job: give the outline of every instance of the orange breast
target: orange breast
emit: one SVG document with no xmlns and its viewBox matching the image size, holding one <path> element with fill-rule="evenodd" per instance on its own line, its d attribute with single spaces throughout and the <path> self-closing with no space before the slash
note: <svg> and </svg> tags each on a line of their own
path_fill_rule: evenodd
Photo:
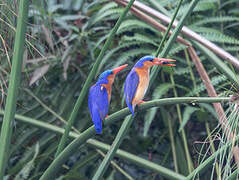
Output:
<svg viewBox="0 0 239 180">
<path fill-rule="evenodd" d="M 135 95 L 133 99 L 132 104 L 134 107 L 136 104 L 140 104 L 138 103 L 143 99 L 148 87 L 149 83 L 149 68 L 144 66 L 145 67 L 139 68 L 135 68 L 135 70 L 139 77 L 139 82 Z"/>
<path fill-rule="evenodd" d="M 112 83 L 113 85 L 114 79 L 114 75 L 110 75 L 106 78 L 108 79 L 108 84 L 100 84 L 103 86 L 107 89 L 109 103 L 110 103 L 111 97 Z"/>
<path fill-rule="evenodd" d="M 110 103 L 111 97 L 111 89 L 112 91 L 111 85 L 107 84 L 102 84 L 102 87 L 103 85 L 106 89 L 107 90 L 109 103 Z"/>
</svg>

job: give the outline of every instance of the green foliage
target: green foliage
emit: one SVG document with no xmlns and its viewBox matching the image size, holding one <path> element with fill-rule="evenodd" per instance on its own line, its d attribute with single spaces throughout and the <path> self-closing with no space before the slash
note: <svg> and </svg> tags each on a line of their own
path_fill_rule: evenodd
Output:
<svg viewBox="0 0 239 180">
<path fill-rule="evenodd" d="M 29 21 L 27 28 L 26 44 L 24 52 L 20 89 L 20 95 L 17 100 L 17 113 L 38 120 L 36 122 L 51 123 L 52 130 L 33 127 L 32 124 L 24 124 L 20 121 L 14 121 L 9 161 L 5 178 L 12 179 L 27 179 L 34 180 L 39 179 L 52 162 L 59 142 L 58 127 L 64 128 L 66 123 L 60 120 L 68 120 L 80 92 L 109 34 L 120 14 L 124 8 L 112 1 L 58 0 L 32 1 L 28 15 Z M 217 174 L 209 163 L 218 162 L 221 167 L 222 179 L 227 179 L 235 169 L 235 164 L 232 160 L 231 147 L 225 151 L 221 151 L 227 142 L 225 136 L 218 123 L 218 117 L 212 105 L 190 101 L 181 105 L 183 124 L 179 124 L 177 114 L 173 103 L 164 107 L 172 120 L 172 132 L 179 174 L 172 174 L 174 168 L 172 149 L 172 139 L 169 135 L 168 123 L 161 114 L 161 107 L 155 107 L 138 113 L 133 126 L 129 128 L 129 133 L 120 147 L 125 151 L 120 153 L 114 161 L 127 173 L 135 179 L 166 179 L 162 174 L 166 172 L 182 179 L 188 174 L 184 143 L 178 130 L 183 127 L 187 138 L 190 154 L 193 158 L 194 168 L 200 167 L 188 176 L 200 179 L 217 178 Z M 123 98 L 123 87 L 125 78 L 130 69 L 141 56 L 155 53 L 164 33 L 160 32 L 149 24 L 129 13 L 118 29 L 114 40 L 109 46 L 94 76 L 93 84 L 99 73 L 106 69 L 110 69 L 125 63 L 129 64 L 128 69 L 117 76 L 112 89 L 112 97 L 109 115 L 121 109 L 121 101 L 125 105 Z M 197 5 L 190 16 L 186 20 L 186 26 L 238 58 L 239 26 L 238 0 L 201 0 Z M 163 67 L 150 86 L 145 97 L 146 101 L 158 98 L 174 97 L 172 89 L 175 87 L 179 97 L 197 96 L 204 97 L 208 96 L 205 86 L 194 65 L 191 61 L 191 65 L 195 80 L 196 87 L 194 88 L 188 63 L 187 63 L 184 51 L 187 47 L 175 41 L 171 47 L 167 57 L 178 60 L 172 71 L 176 86 L 169 84 L 169 72 Z M 8 0 L 3 2 L 0 6 L 0 91 L 0 109 L 6 109 L 6 99 L 14 41 L 16 24 L 16 10 L 19 2 L 9 4 Z M 56 173 L 58 179 L 91 179 L 99 166 L 102 156 L 94 149 L 99 148 L 107 152 L 106 146 L 98 144 L 93 145 L 87 142 L 77 146 L 66 162 Z M 214 56 L 205 52 L 193 44 L 199 57 L 205 68 L 218 95 L 225 96 L 237 93 L 236 82 L 238 70 L 233 68 L 226 60 L 216 57 L 219 62 L 218 67 Z M 92 124 L 87 107 L 87 95 L 79 111 L 71 133 L 85 132 Z M 140 1 L 172 17 L 178 2 L 171 0 Z M 98 140 L 111 144 L 122 122 L 121 120 L 105 126 L 102 136 L 95 136 Z M 122 172 L 110 164 L 102 179 L 127 179 Z M 237 117 L 230 104 L 222 103 L 224 109 L 230 108 L 226 113 L 230 125 L 236 130 L 237 124 Z M 223 152 L 216 155 L 210 151 L 205 126 L 207 121 L 211 129 L 215 129 L 211 134 L 216 150 Z M 178 20 L 182 17 L 189 5 L 190 1 L 184 1 L 179 11 Z M 34 96 L 30 95 L 25 89 L 30 90 Z M 152 163 L 143 161 L 152 158 Z M 223 141 L 219 144 L 218 137 Z M 134 156 L 128 156 L 127 152 Z"/>
<path fill-rule="evenodd" d="M 155 117 L 155 116 L 157 112 L 158 108 L 154 107 L 156 108 L 151 108 L 150 111 L 149 109 L 145 115 L 144 120 L 145 118 L 144 129 L 143 136 L 147 136 L 148 134 L 149 129 L 152 122 Z M 153 99 L 158 99 L 160 98 L 167 93 L 170 89 L 171 87 L 172 89 L 173 85 L 168 83 L 164 83 L 155 88 L 154 92 L 153 93 Z"/>
<path fill-rule="evenodd" d="M 201 82 L 197 87 L 190 92 L 191 93 L 186 94 L 186 96 L 193 96 L 202 92 L 206 90 L 206 88 L 203 82 Z M 211 80 L 211 82 L 213 86 L 217 86 L 221 83 L 226 81 L 226 79 L 225 75 L 216 75 L 218 76 L 214 76 Z"/>
<path fill-rule="evenodd" d="M 17 180 L 28 179 L 31 171 L 34 169 L 34 163 L 37 156 L 39 152 L 39 143 L 37 143 L 35 149 L 35 153 L 33 157 L 30 161 L 26 163 L 19 173 L 17 174 L 16 175 L 15 179 Z"/>
<path fill-rule="evenodd" d="M 182 123 L 181 123 L 178 131 L 180 132 L 182 130 L 189 120 L 190 119 L 191 119 L 192 114 L 199 109 L 199 108 L 188 106 L 187 106 L 184 111 L 183 114 L 183 119 Z"/>
</svg>

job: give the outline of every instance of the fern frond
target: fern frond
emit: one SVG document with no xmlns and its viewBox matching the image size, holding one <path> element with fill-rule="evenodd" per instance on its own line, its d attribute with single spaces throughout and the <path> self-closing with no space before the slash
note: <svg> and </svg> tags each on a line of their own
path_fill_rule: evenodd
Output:
<svg viewBox="0 0 239 180">
<path fill-rule="evenodd" d="M 217 29 L 206 27 L 199 26 L 201 27 L 195 26 L 189 26 L 190 29 L 196 32 L 201 33 L 219 33 L 221 32 Z"/>
<path fill-rule="evenodd" d="M 239 49 L 239 46 L 227 46 L 223 48 L 227 51 L 237 51 L 238 53 Z"/>
<path fill-rule="evenodd" d="M 188 67 L 183 68 L 179 67 L 180 68 L 175 68 L 174 74 L 177 75 L 184 75 L 190 73 L 190 71 Z"/>
<path fill-rule="evenodd" d="M 205 24 L 213 23 L 217 23 L 228 22 L 239 21 L 239 18 L 238 17 L 228 16 L 223 16 L 219 17 L 212 17 L 204 18 L 203 20 L 199 21 L 195 22 L 197 23 L 192 24 L 192 26 L 199 26 Z"/>
<path fill-rule="evenodd" d="M 216 8 L 216 5 L 214 3 L 218 1 L 216 0 L 206 0 L 204 1 L 199 1 L 199 2 L 196 7 L 195 6 L 194 12 L 204 11 L 211 10 Z"/>
<path fill-rule="evenodd" d="M 206 90 L 206 88 L 203 82 L 201 83 L 194 89 L 189 93 L 184 96 L 193 96 L 198 94 Z M 226 81 L 227 79 L 225 75 L 218 75 L 220 76 L 216 76 L 211 79 L 211 82 L 213 86 L 215 86 L 222 82 Z"/>
<path fill-rule="evenodd" d="M 152 40 L 153 39 L 148 36 L 137 33 L 136 33 L 132 36 L 125 36 L 121 39 L 123 40 L 130 41 L 140 41 L 146 43 L 151 44 L 157 47 L 158 45 L 157 43 Z"/>
<path fill-rule="evenodd" d="M 233 3 L 237 3 L 239 1 L 237 0 L 229 0 L 225 1 L 225 2 L 221 4 L 220 9 L 221 9 L 225 6 L 229 5 Z"/>
<path fill-rule="evenodd" d="M 157 48 L 149 48 L 141 47 L 143 48 L 132 49 L 121 54 L 119 58 L 117 58 L 116 62 L 113 67 L 116 67 L 122 64 L 131 59 L 131 60 L 135 58 L 136 57 L 140 57 L 140 56 L 152 54 L 155 50 Z"/>
<path fill-rule="evenodd" d="M 193 12 L 197 12 L 211 10 L 216 8 L 215 4 L 214 3 L 218 1 L 216 0 L 202 0 L 198 2 L 196 7 L 193 10 Z M 179 11 L 178 16 L 182 16 L 186 9 L 188 8 L 189 4 L 190 3 L 188 3 L 184 4 L 183 6 L 181 6 Z M 174 10 L 174 9 L 172 9 L 171 12 L 172 15 Z M 175 5 L 177 4 L 176 2 Z"/>
<path fill-rule="evenodd" d="M 223 28 L 226 29 L 224 30 L 228 29 L 239 26 L 239 22 L 234 22 L 236 23 L 231 23 Z"/>
<path fill-rule="evenodd" d="M 175 44 L 174 43 L 173 48 L 171 48 L 168 54 L 170 56 L 174 55 L 174 54 L 178 53 L 183 50 L 187 48 L 187 46 L 180 44 Z"/>
<path fill-rule="evenodd" d="M 118 7 L 118 4 L 114 2 L 107 2 L 109 3 L 105 3 L 103 7 L 99 10 L 97 14 L 102 14 L 104 12 L 110 10 L 108 9 L 113 9 Z"/>
<path fill-rule="evenodd" d="M 202 33 L 202 36 L 211 41 L 216 42 L 222 43 L 235 44 L 239 44 L 239 40 L 233 37 L 231 37 L 222 33 Z"/>
<path fill-rule="evenodd" d="M 96 17 L 92 20 L 91 25 L 93 25 L 98 22 L 105 20 L 106 20 L 106 17 L 110 17 L 110 19 L 112 19 L 117 18 L 114 16 L 117 16 L 118 18 L 119 14 L 121 14 L 123 10 L 122 8 L 116 8 L 114 9 L 110 9 L 102 13 L 97 13 Z"/>
<path fill-rule="evenodd" d="M 156 33 L 156 34 L 160 33 L 158 31 L 144 22 L 136 19 L 130 19 L 123 21 L 119 28 L 117 32 L 117 34 L 121 34 L 127 32 L 134 32 L 141 29 L 141 30 L 144 29 L 148 29 Z"/>
<path fill-rule="evenodd" d="M 106 55 L 105 55 L 100 64 L 97 71 L 96 75 L 97 75 L 104 65 L 115 53 L 121 49 L 133 47 L 136 47 L 134 46 L 141 44 L 137 41 L 132 41 L 134 42 L 125 42 L 121 44 L 120 44 L 116 47 L 111 50 L 107 51 Z"/>
</svg>

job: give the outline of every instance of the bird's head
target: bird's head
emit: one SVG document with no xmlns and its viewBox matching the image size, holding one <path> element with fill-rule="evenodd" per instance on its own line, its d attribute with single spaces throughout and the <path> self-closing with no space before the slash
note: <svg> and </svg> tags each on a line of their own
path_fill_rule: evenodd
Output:
<svg viewBox="0 0 239 180">
<path fill-rule="evenodd" d="M 112 83 L 110 84 L 112 84 L 114 80 L 116 74 L 125 68 L 128 64 L 127 64 L 120 66 L 111 70 L 107 70 L 100 74 L 99 78 L 98 79 L 97 83 L 104 84 Z"/>
<path fill-rule="evenodd" d="M 143 57 L 136 63 L 134 67 L 145 67 L 143 66 L 150 68 L 151 66 L 158 65 L 174 66 L 175 66 L 175 64 L 171 64 L 171 62 L 173 62 L 177 60 L 169 59 L 162 58 L 158 58 L 151 56 L 145 56 Z"/>
</svg>

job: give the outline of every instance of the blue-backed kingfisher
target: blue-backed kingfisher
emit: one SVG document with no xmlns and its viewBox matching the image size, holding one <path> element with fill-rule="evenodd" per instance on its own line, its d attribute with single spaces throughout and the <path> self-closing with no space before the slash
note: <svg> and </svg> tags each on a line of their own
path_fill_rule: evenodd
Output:
<svg viewBox="0 0 239 180">
<path fill-rule="evenodd" d="M 124 87 L 125 97 L 127 105 L 134 116 L 134 112 L 135 106 L 143 102 L 145 102 L 141 100 L 143 99 L 148 87 L 149 83 L 149 75 L 150 67 L 154 66 L 155 65 L 160 65 L 175 66 L 175 64 L 170 63 L 176 60 L 161 58 L 156 58 L 152 56 L 144 56 L 136 63 L 130 72 L 127 76 Z"/>
<path fill-rule="evenodd" d="M 120 71 L 124 69 L 127 65 L 127 64 L 121 66 L 111 70 L 107 70 L 102 73 L 99 77 L 97 82 L 91 87 L 89 91 L 88 104 L 91 117 L 95 126 L 95 129 L 97 134 L 101 134 L 102 132 L 102 123 L 106 116 L 107 116 L 110 102 L 111 98 L 111 93 L 112 87 L 111 87 L 114 81 L 115 75 Z"/>
</svg>

